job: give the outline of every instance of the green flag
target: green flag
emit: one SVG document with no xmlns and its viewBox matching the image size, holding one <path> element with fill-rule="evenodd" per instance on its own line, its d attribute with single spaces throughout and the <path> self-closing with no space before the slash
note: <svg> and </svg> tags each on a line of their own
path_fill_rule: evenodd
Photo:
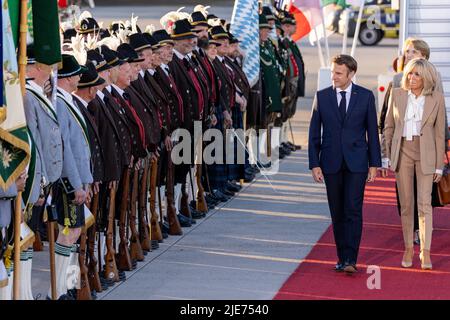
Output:
<svg viewBox="0 0 450 320">
<path fill-rule="evenodd" d="M 2 22 L 2 82 L 3 92 L 1 96 L 1 101 L 2 109 L 7 117 L 2 119 L 0 126 L 0 187 L 6 189 L 11 185 L 28 165 L 30 158 L 30 147 L 22 96 L 20 87 L 16 54 L 8 8 L 8 4 L 7 0 L 2 0 L 1 18 Z"/>
<path fill-rule="evenodd" d="M 36 61 L 48 65 L 52 65 L 61 61 L 61 49 L 59 29 L 59 21 L 57 1 L 53 0 L 32 0 L 33 38 L 34 36 L 34 50 L 36 57 Z"/>
</svg>

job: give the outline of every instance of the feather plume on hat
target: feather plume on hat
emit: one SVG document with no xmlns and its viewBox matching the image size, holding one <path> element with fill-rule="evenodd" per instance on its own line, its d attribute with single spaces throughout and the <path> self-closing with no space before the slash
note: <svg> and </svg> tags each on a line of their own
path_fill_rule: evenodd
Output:
<svg viewBox="0 0 450 320">
<path fill-rule="evenodd" d="M 97 48 L 98 44 L 99 35 L 98 33 L 95 35 L 88 34 L 85 41 L 85 46 L 86 50 L 92 50 L 96 48 Z"/>
<path fill-rule="evenodd" d="M 198 5 L 194 7 L 194 12 L 201 12 L 205 17 L 205 18 L 207 17 L 209 13 L 208 10 L 211 7 L 209 6 Z"/>
<path fill-rule="evenodd" d="M 133 13 L 130 21 L 131 33 L 132 34 L 138 33 L 137 21 L 139 17 L 138 16 L 134 16 L 134 13 Z"/>
<path fill-rule="evenodd" d="M 160 23 L 163 28 L 170 34 L 172 34 L 173 28 L 174 23 L 179 20 L 185 19 L 189 19 L 191 17 L 188 13 L 180 11 L 184 9 L 184 7 L 180 7 L 177 11 L 172 11 L 163 16 L 160 20 Z"/>
<path fill-rule="evenodd" d="M 211 18 L 213 19 L 208 19 L 207 21 L 208 23 L 211 27 L 216 26 L 222 26 L 222 23 L 220 18 Z"/>
<path fill-rule="evenodd" d="M 147 33 L 152 34 L 156 31 L 156 27 L 152 24 L 148 25 L 147 25 L 144 32 Z"/>
<path fill-rule="evenodd" d="M 79 24 L 85 19 L 89 18 L 93 18 L 92 14 L 88 11 L 86 10 L 82 12 L 78 18 L 78 22 Z"/>
<path fill-rule="evenodd" d="M 127 27 L 127 29 L 119 29 L 118 32 L 114 35 L 118 40 L 119 38 L 120 43 L 128 43 L 128 37 L 131 33 L 131 29 L 130 31 Z"/>
<path fill-rule="evenodd" d="M 100 48 L 101 48 L 102 45 L 105 45 L 112 50 L 117 50 L 117 47 L 121 44 L 120 40 L 116 37 L 114 36 L 110 36 L 112 37 L 107 37 L 97 42 L 97 47 Z"/>
<path fill-rule="evenodd" d="M 85 65 L 85 64 L 87 60 L 87 51 L 85 45 L 85 40 L 83 36 L 79 34 L 75 35 L 77 36 L 71 38 L 71 42 L 70 47 L 72 48 L 72 52 L 71 54 L 76 58 L 77 62 L 81 65 Z"/>
</svg>

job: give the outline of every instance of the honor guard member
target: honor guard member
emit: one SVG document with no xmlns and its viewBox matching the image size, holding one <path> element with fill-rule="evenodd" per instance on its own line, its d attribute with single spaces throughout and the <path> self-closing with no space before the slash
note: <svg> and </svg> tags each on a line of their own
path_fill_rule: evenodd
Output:
<svg viewBox="0 0 450 320">
<path fill-rule="evenodd" d="M 48 83 L 51 72 L 51 66 L 46 65 L 36 62 L 32 45 L 27 46 L 27 77 L 26 92 L 24 102 L 24 107 L 32 148 L 32 156 L 30 169 L 34 167 L 34 172 L 29 172 L 26 191 L 29 195 L 27 209 L 32 205 L 38 209 L 33 210 L 33 215 L 38 214 L 39 216 L 43 212 L 45 203 L 51 187 L 61 176 L 63 164 L 63 150 L 62 137 L 58 121 L 56 108 L 47 97 L 44 92 L 44 86 Z M 31 285 L 32 249 L 21 252 L 21 271 L 20 298 L 26 300 L 32 300 Z M 28 220 L 27 213 L 24 220 Z M 28 253 L 28 258 L 24 257 Z"/>
<path fill-rule="evenodd" d="M 168 104 L 170 117 L 168 122 L 168 130 L 172 145 L 176 142 L 173 135 L 174 131 L 184 126 L 184 103 L 181 91 L 178 87 L 174 79 L 172 70 L 170 67 L 174 54 L 173 50 L 174 46 L 174 42 L 166 30 L 162 29 L 153 32 L 152 37 L 158 42 L 158 46 L 154 50 L 154 60 L 160 64 L 156 66 L 154 75 L 153 76 L 165 94 Z M 170 212 L 177 214 L 177 208 L 179 208 L 179 203 L 175 207 L 174 193 L 175 175 L 174 177 L 175 166 L 171 161 L 167 161 L 167 165 L 166 188 L 165 188 L 167 208 L 166 212 L 169 220 L 171 216 Z M 180 234 L 179 219 L 173 219 L 172 224 L 172 234 Z M 170 232 L 169 227 L 165 231 L 164 224 L 162 231 Z M 167 160 L 170 155 L 168 152 Z M 178 226 L 176 223 L 178 220 Z"/>
<path fill-rule="evenodd" d="M 146 238 L 148 237 L 147 226 L 143 215 L 147 214 L 146 207 L 148 194 L 147 190 L 150 190 L 150 210 L 152 223 L 151 242 L 151 249 L 157 249 L 159 246 L 158 241 L 162 242 L 164 237 L 161 232 L 160 226 L 157 221 L 159 215 L 156 212 L 156 183 L 154 183 L 158 177 L 158 170 L 162 166 L 158 164 L 165 150 L 163 141 L 167 139 L 167 116 L 165 113 L 168 107 L 166 102 L 161 101 L 164 97 L 164 93 L 160 92 L 158 97 L 152 89 L 159 88 L 156 82 L 154 87 L 150 87 L 146 81 L 147 73 L 147 69 L 152 68 L 153 54 L 153 49 L 157 46 L 157 42 L 147 33 L 134 33 L 129 36 L 129 41 L 130 45 L 136 52 L 139 58 L 144 60 L 142 62 L 135 64 L 137 68 L 134 73 L 131 84 L 125 91 L 129 93 L 132 98 L 140 106 L 137 111 L 143 112 L 141 118 L 146 120 L 146 136 L 149 143 L 148 151 L 150 156 L 146 160 L 141 176 L 145 173 L 150 176 L 150 180 L 140 178 L 140 195 L 144 191 L 144 196 L 139 197 L 139 221 L 143 223 L 139 224 L 141 243 L 145 249 L 149 244 Z"/>
<path fill-rule="evenodd" d="M 169 64 L 173 77 L 183 99 L 183 120 L 184 118 L 183 128 L 187 129 L 193 137 L 194 129 L 194 121 L 202 121 L 205 102 L 204 89 L 195 72 L 194 66 L 190 56 L 195 45 L 195 40 L 196 36 L 191 30 L 191 25 L 187 19 L 174 21 L 171 37 L 174 41 L 174 55 L 172 60 Z M 186 182 L 189 171 L 194 159 L 191 156 L 190 164 L 181 164 L 176 166 L 175 175 L 175 205 L 178 211 L 185 210 L 184 215 L 191 216 L 189 205 L 188 193 L 186 189 L 187 184 Z M 195 149 L 192 143 L 192 151 Z"/>
<path fill-rule="evenodd" d="M 227 190 L 228 178 L 228 169 L 231 165 L 226 163 L 226 136 L 227 138 L 226 130 L 231 129 L 233 124 L 232 115 L 232 109 L 235 104 L 236 94 L 234 82 L 230 70 L 226 67 L 224 58 L 225 53 L 228 49 L 228 35 L 222 26 L 214 26 L 209 31 L 211 38 L 210 43 L 216 46 L 217 52 L 212 64 L 220 83 L 219 92 L 219 103 L 215 108 L 221 110 L 215 113 L 218 121 L 216 129 L 220 129 L 224 137 L 224 153 L 223 164 L 217 163 L 210 167 L 211 171 L 210 179 L 210 183 L 215 195 L 220 199 L 228 199 L 235 194 Z"/>
<path fill-rule="evenodd" d="M 100 71 L 97 75 L 97 69 L 89 67 L 89 61 L 88 63 L 89 71 L 83 75 L 80 81 L 80 89 L 86 89 L 88 85 L 96 82 L 99 77 L 106 81 L 92 88 L 97 88 L 96 96 L 88 104 L 88 110 L 95 120 L 98 127 L 101 145 L 106 159 L 109 160 L 104 162 L 104 179 L 100 189 L 100 215 L 97 219 L 97 229 L 99 232 L 99 248 L 105 253 L 105 236 L 108 231 L 109 207 L 111 192 L 116 190 L 124 170 L 128 165 L 130 160 L 124 147 L 123 140 L 128 132 L 125 126 L 118 127 L 114 116 L 116 112 L 106 105 L 105 101 L 109 101 L 109 98 L 104 95 L 105 88 L 110 82 L 110 70 L 113 70 L 124 62 L 117 57 L 115 52 L 103 45 L 99 49 L 103 56 L 96 56 L 96 65 Z M 105 266 L 104 254 L 99 255 L 99 273 L 101 285 L 103 290 L 114 284 L 115 278 L 108 277 L 101 269 L 100 265 Z M 124 273 L 118 271 L 119 279 L 124 277 Z M 103 65 L 102 59 L 109 63 Z"/>
<path fill-rule="evenodd" d="M 269 33 L 271 29 L 270 25 L 268 23 L 265 15 L 259 15 L 260 41 L 260 66 L 262 75 L 263 87 L 263 106 L 262 110 L 265 114 L 263 127 L 269 130 L 268 134 L 277 116 L 282 110 L 280 79 L 280 73 L 272 44 L 269 39 Z M 267 137 L 267 155 L 270 156 L 271 145 L 270 142 L 271 138 L 269 133 Z"/>
<path fill-rule="evenodd" d="M 240 64 L 240 59 L 239 40 L 230 33 L 229 32 L 230 42 L 228 54 L 225 60 L 228 66 L 232 69 L 235 76 L 234 79 L 238 94 L 242 97 L 245 103 L 245 108 L 241 109 L 241 111 L 245 109 L 248 115 L 249 103 L 253 102 L 250 100 L 251 88 L 247 78 Z M 245 161 L 244 176 L 244 180 L 250 181 L 254 179 L 254 175 L 258 172 L 257 166 L 253 167 L 249 164 L 248 152 L 249 151 L 245 150 Z M 242 127 L 244 124 L 242 120 Z M 254 110 L 252 107 L 250 110 Z"/>
<path fill-rule="evenodd" d="M 57 207 L 59 231 L 55 246 L 56 294 L 59 299 L 64 299 L 68 289 L 73 289 L 67 287 L 67 272 L 71 258 L 71 254 L 74 255 L 77 247 L 76 243 L 81 233 L 81 228 L 85 225 L 84 203 L 90 196 L 90 185 L 93 181 L 90 165 L 90 155 L 88 134 L 85 119 L 74 102 L 71 93 L 76 90 L 81 75 L 86 69 L 79 65 L 74 57 L 63 53 L 62 58 L 63 67 L 58 72 L 57 114 L 61 130 L 64 147 L 63 152 L 63 165 L 61 178 L 53 188 L 52 201 Z M 51 297 L 51 287 L 47 296 Z"/>
<path fill-rule="evenodd" d="M 296 22 L 294 17 L 291 13 L 287 12 L 282 13 L 281 21 L 282 27 L 284 31 L 285 37 L 284 41 L 289 48 L 292 55 L 293 61 L 294 66 L 294 61 L 297 68 L 298 76 L 296 87 L 296 94 L 292 93 L 293 97 L 290 108 L 289 112 L 288 117 L 291 118 L 295 115 L 298 97 L 304 97 L 305 93 L 305 67 L 302 55 L 298 46 L 294 40 L 290 37 L 295 33 L 296 29 Z M 301 146 L 292 144 L 294 143 L 287 142 L 288 145 L 293 149 L 297 150 L 301 149 Z M 284 129 L 287 131 L 287 128 Z M 295 70 L 294 75 L 295 77 Z"/>
<path fill-rule="evenodd" d="M 96 231 L 100 230 L 98 221 L 100 221 L 103 213 L 100 203 L 106 192 L 99 193 L 104 184 L 108 184 L 109 180 L 105 180 L 106 175 L 105 172 L 106 158 L 104 152 L 104 148 L 102 145 L 102 138 L 100 130 L 94 115 L 89 110 L 89 103 L 95 99 L 99 88 L 105 83 L 104 79 L 100 78 L 97 73 L 93 64 L 89 62 L 86 65 L 86 70 L 81 77 L 76 90 L 72 93 L 74 102 L 85 119 L 88 134 L 91 156 L 91 170 L 93 177 L 93 183 L 91 187 L 94 198 L 88 204 L 96 222 L 87 230 L 88 242 L 87 246 L 88 258 L 88 270 L 89 288 L 92 298 L 96 299 L 97 293 L 103 290 L 98 273 L 98 262 L 94 252 L 95 251 Z M 108 164 L 117 161 L 117 156 L 113 154 L 108 155 Z M 117 138 L 115 141 L 112 134 L 107 137 L 111 144 L 117 143 Z M 98 204 L 95 211 L 94 205 L 95 197 L 98 197 Z M 87 259 L 82 257 L 83 261 L 87 261 Z M 77 298 L 82 298 L 82 295 Z"/>
</svg>

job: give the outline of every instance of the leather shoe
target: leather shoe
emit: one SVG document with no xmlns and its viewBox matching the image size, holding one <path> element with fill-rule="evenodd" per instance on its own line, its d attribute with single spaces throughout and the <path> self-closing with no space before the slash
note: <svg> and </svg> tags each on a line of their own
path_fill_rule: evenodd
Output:
<svg viewBox="0 0 450 320">
<path fill-rule="evenodd" d="M 216 190 L 214 193 L 215 196 L 222 202 L 226 202 L 231 198 L 221 192 L 220 190 Z"/>
<path fill-rule="evenodd" d="M 157 240 L 151 240 L 151 249 L 154 250 L 158 249 L 159 247 L 159 241 Z"/>
<path fill-rule="evenodd" d="M 334 269 L 334 271 L 339 272 L 344 272 L 344 263 L 338 261 L 335 266 Z"/>
<path fill-rule="evenodd" d="M 195 209 L 191 208 L 190 207 L 191 213 L 191 219 L 192 217 L 191 222 L 193 224 L 194 224 L 197 222 L 193 219 L 200 219 L 205 217 L 206 215 L 206 214 Z"/>
<path fill-rule="evenodd" d="M 244 182 L 248 183 L 252 182 L 255 178 L 255 175 L 253 174 L 245 174 L 244 178 Z"/>
<path fill-rule="evenodd" d="M 178 214 L 177 216 L 181 227 L 190 227 L 192 226 L 191 221 L 191 219 L 181 214 Z"/>
<path fill-rule="evenodd" d="M 239 192 L 241 188 L 237 186 L 237 185 L 229 181 L 228 181 L 226 185 L 227 189 L 228 189 L 233 192 Z"/>
<path fill-rule="evenodd" d="M 232 197 L 236 194 L 234 192 L 230 190 L 226 187 L 225 187 L 220 190 L 223 194 L 224 194 L 230 197 Z"/>
<path fill-rule="evenodd" d="M 344 272 L 350 275 L 356 273 L 357 271 L 356 264 L 352 263 L 346 262 L 344 266 Z"/>
<path fill-rule="evenodd" d="M 240 184 L 241 183 L 235 180 L 231 180 L 233 181 L 229 181 L 230 184 L 234 186 L 239 190 L 243 189 L 242 188 L 242 185 Z"/>
</svg>

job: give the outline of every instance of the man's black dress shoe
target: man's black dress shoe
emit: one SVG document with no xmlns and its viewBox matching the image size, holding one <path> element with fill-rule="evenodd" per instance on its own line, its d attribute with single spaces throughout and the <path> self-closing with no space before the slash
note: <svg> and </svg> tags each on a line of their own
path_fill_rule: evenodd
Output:
<svg viewBox="0 0 450 320">
<path fill-rule="evenodd" d="M 339 272 L 343 272 L 344 270 L 344 263 L 340 262 L 337 262 L 334 268 L 334 271 Z"/>
<path fill-rule="evenodd" d="M 181 227 L 190 227 L 192 226 L 191 221 L 191 219 L 181 214 L 178 214 L 177 216 Z"/>
</svg>

